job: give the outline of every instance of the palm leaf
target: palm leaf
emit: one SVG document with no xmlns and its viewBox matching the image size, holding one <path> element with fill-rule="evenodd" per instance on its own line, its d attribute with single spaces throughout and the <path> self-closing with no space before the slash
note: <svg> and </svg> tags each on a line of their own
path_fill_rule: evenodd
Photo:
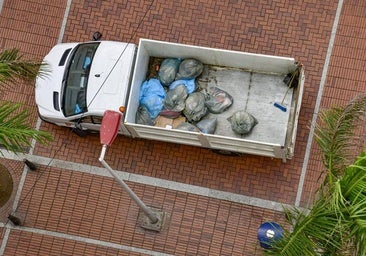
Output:
<svg viewBox="0 0 366 256">
<path fill-rule="evenodd" d="M 295 208 L 291 209 L 285 209 L 286 218 L 292 227 L 292 232 L 285 231 L 283 239 L 274 242 L 271 250 L 264 251 L 266 255 L 324 255 L 366 255 L 366 154 L 361 154 L 350 166 L 354 143 L 352 139 L 360 116 L 364 113 L 366 106 L 366 92 L 351 100 L 344 108 L 334 107 L 329 110 L 321 112 L 315 128 L 315 139 L 323 154 L 323 162 L 327 172 L 326 178 L 319 188 L 311 209 L 305 211 L 301 211 Z"/>
<path fill-rule="evenodd" d="M 348 165 L 353 153 L 351 149 L 354 145 L 353 141 L 351 140 L 354 135 L 354 131 L 360 116 L 363 114 L 366 108 L 366 93 L 364 93 L 359 95 L 349 102 L 344 108 L 334 107 L 329 110 L 320 112 L 319 120 L 315 127 L 315 140 L 319 146 L 322 152 L 324 165 L 327 169 L 327 177 L 325 183 L 334 181 L 341 175 Z"/>
<path fill-rule="evenodd" d="M 340 182 L 343 192 L 345 198 L 347 203 L 347 221 L 350 222 L 348 239 L 352 241 L 353 247 L 358 253 L 358 255 L 366 255 L 366 154 L 362 153 L 358 158 L 353 165 L 349 166 L 346 171 Z"/>
<path fill-rule="evenodd" d="M 23 60 L 23 56 L 19 54 L 19 49 L 11 49 L 9 50 L 5 50 L 0 53 L 0 89 L 8 88 L 11 84 L 15 82 L 19 79 L 29 82 L 34 80 L 38 76 L 42 77 L 48 74 L 48 67 L 46 63 L 40 63 L 36 61 Z"/>
<path fill-rule="evenodd" d="M 344 171 L 344 175 L 340 177 L 330 186 L 325 187 L 318 193 L 322 193 L 313 204 L 312 209 L 305 211 L 301 211 L 295 208 L 291 209 L 285 209 L 286 218 L 292 226 L 292 232 L 286 231 L 283 239 L 275 242 L 271 250 L 266 251 L 266 255 L 279 255 L 283 256 L 298 255 L 366 255 L 366 154 L 363 153 L 357 160 Z"/>
<path fill-rule="evenodd" d="M 334 237 L 340 237 L 339 230 L 337 227 L 339 224 L 337 217 L 332 210 L 326 207 L 329 203 L 321 199 L 312 209 L 312 210 L 306 213 L 295 208 L 286 210 L 286 217 L 294 223 L 292 230 L 292 232 L 286 231 L 283 238 L 273 243 L 270 250 L 265 251 L 265 255 L 294 256 L 301 255 L 319 255 L 319 251 L 323 250 L 327 247 L 337 249 L 341 248 L 342 242 L 338 239 L 334 239 Z"/>
<path fill-rule="evenodd" d="M 31 139 L 34 139 L 39 142 L 44 144 L 48 141 L 52 140 L 52 136 L 48 133 L 43 131 L 34 130 L 28 122 L 29 114 L 27 110 L 20 110 L 21 104 L 17 103 L 7 102 L 0 104 L 0 144 L 10 151 L 15 152 L 20 151 L 24 151 L 25 147 L 29 147 L 31 144 Z"/>
</svg>

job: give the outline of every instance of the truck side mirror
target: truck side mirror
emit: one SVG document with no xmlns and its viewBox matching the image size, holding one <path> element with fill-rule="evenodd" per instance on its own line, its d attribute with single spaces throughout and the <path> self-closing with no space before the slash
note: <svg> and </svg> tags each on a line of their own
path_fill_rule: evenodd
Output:
<svg viewBox="0 0 366 256">
<path fill-rule="evenodd" d="M 102 35 L 99 31 L 96 31 L 93 35 L 93 39 L 92 37 L 93 41 L 99 41 L 101 39 Z"/>
</svg>

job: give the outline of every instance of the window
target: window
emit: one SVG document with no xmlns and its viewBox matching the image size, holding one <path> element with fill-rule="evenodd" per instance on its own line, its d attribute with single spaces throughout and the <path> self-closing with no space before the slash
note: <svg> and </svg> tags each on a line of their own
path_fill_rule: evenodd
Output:
<svg viewBox="0 0 366 256">
<path fill-rule="evenodd" d="M 71 57 L 64 74 L 62 93 L 62 108 L 63 112 L 66 117 L 82 113 L 87 112 L 87 108 L 86 95 L 90 68 L 91 68 L 93 58 L 96 51 L 99 45 L 99 42 L 81 44 L 76 47 L 71 54 Z"/>
<path fill-rule="evenodd" d="M 70 49 L 65 50 L 64 54 L 62 56 L 58 65 L 61 66 L 63 66 L 64 65 L 66 60 L 68 56 L 68 55 L 72 49 L 73 48 L 68 48 Z"/>
</svg>

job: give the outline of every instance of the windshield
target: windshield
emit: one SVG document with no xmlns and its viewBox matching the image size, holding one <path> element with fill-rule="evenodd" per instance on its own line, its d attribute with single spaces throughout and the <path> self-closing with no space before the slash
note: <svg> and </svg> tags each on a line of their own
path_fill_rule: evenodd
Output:
<svg viewBox="0 0 366 256">
<path fill-rule="evenodd" d="M 65 116 L 66 117 L 82 113 L 87 112 L 86 93 L 90 69 L 94 55 L 99 45 L 99 41 L 94 43 L 87 43 L 78 45 L 74 50 L 71 57 L 66 70 L 63 81 L 62 102 L 62 109 Z"/>
</svg>

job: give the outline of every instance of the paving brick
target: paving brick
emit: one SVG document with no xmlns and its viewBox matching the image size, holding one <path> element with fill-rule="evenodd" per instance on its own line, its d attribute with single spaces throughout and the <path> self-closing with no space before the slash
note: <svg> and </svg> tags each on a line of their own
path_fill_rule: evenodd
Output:
<svg viewBox="0 0 366 256">
<path fill-rule="evenodd" d="M 94 31 L 101 31 L 104 39 L 137 42 L 139 38 L 147 38 L 251 52 L 295 57 L 305 65 L 306 81 L 294 158 L 286 163 L 270 158 L 247 155 L 237 158 L 218 155 L 204 149 L 167 143 L 119 137 L 108 151 L 106 158 L 113 168 L 133 173 L 287 203 L 294 203 L 314 108 L 337 5 L 336 1 L 331 2 L 307 1 L 294 5 L 280 1 L 182 1 L 154 2 L 140 26 L 137 27 L 152 1 L 130 1 L 123 3 L 112 1 L 72 1 L 63 42 L 90 40 Z M 25 186 L 22 192 L 18 213 L 24 216 L 26 226 L 88 237 L 130 246 L 180 255 L 260 255 L 256 234 L 257 228 L 263 221 L 272 220 L 283 222 L 282 215 L 262 209 L 139 184 L 127 183 L 147 202 L 156 207 L 161 207 L 170 212 L 171 217 L 168 228 L 159 234 L 144 231 L 136 225 L 137 208 L 122 192 L 111 178 L 78 173 L 55 168 L 44 168 L 40 172 L 27 174 Z M 355 95 L 364 91 L 365 27 L 365 3 L 344 2 L 322 101 L 322 108 L 338 103 L 344 104 Z M 0 49 L 18 47 L 27 57 L 40 60 L 57 41 L 65 8 L 65 1 L 55 1 L 46 4 L 29 0 L 25 1 L 5 1 L 0 18 Z M 6 255 L 127 255 L 140 255 L 135 253 L 20 231 L 12 230 L 6 249 Z M 100 147 L 98 134 L 81 139 L 67 129 L 44 123 L 40 128 L 52 133 L 56 140 L 45 147 L 37 144 L 34 154 L 58 159 L 98 166 Z M 307 204 L 318 185 L 318 180 L 322 167 L 319 149 L 313 144 L 301 202 L 303 206 Z M 37 121 L 32 88 L 24 83 L 0 96 L 0 100 L 10 100 L 30 106 L 32 125 Z M 20 161 L 0 160 L 11 167 L 16 186 L 24 169 Z M 13 202 L 12 198 L 6 207 L 1 208 L 0 215 L 2 222 Z M 359 139 L 355 150 L 364 147 L 364 140 Z M 0 240 L 5 232 L 0 227 Z M 366 132 L 360 128 L 360 138 Z"/>
<path fill-rule="evenodd" d="M 366 10 L 365 4 L 361 4 L 355 5 L 350 2 L 345 2 L 343 6 L 337 33 L 334 44 L 333 52 L 329 68 L 327 79 L 324 90 L 321 108 L 326 109 L 336 104 L 341 105 L 345 105 L 350 100 L 358 94 L 364 92 L 366 88 L 365 83 L 364 69 L 362 63 L 365 56 L 365 47 L 362 41 L 364 31 L 359 30 L 366 22 L 365 16 L 357 14 Z M 302 200 L 303 205 L 307 204 L 309 196 L 314 192 L 319 184 L 319 178 L 322 167 L 320 161 L 318 148 L 314 147 L 311 156 L 306 180 Z M 355 150 L 355 155 L 362 151 L 365 145 L 363 140 L 359 140 L 356 145 Z M 365 131 L 361 131 L 363 135 Z"/>
</svg>

